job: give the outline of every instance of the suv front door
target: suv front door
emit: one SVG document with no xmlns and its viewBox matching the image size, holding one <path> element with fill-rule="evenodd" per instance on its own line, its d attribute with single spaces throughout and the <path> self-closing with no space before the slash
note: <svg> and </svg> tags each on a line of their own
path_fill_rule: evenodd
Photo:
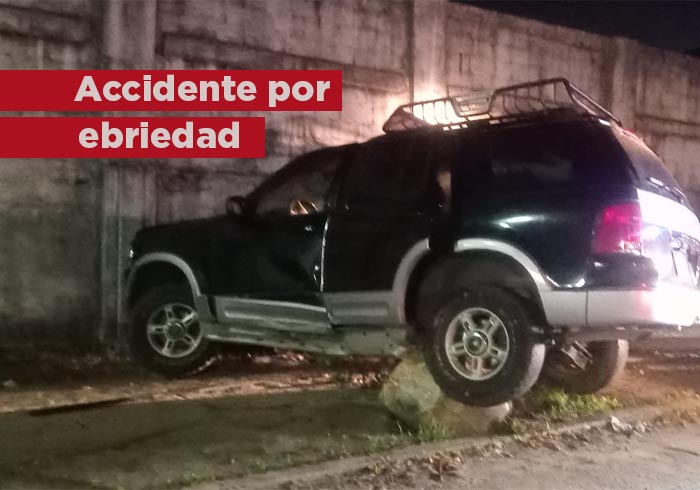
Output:
<svg viewBox="0 0 700 490">
<path fill-rule="evenodd" d="M 320 150 L 303 156 L 284 167 L 265 182 L 249 197 L 247 211 L 242 219 L 233 220 L 219 238 L 216 269 L 213 275 L 217 317 L 221 322 L 266 324 L 272 327 L 315 330 L 328 328 L 328 321 L 326 311 L 319 299 L 322 276 L 322 255 L 324 234 L 333 195 L 333 184 L 347 147 Z"/>
</svg>

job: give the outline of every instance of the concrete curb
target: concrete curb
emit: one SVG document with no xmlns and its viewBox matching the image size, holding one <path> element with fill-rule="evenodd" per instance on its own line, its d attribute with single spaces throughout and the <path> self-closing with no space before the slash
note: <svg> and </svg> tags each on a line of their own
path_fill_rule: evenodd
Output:
<svg viewBox="0 0 700 490">
<path fill-rule="evenodd" d="M 441 451 L 461 451 L 484 448 L 495 442 L 505 443 L 515 440 L 512 435 L 459 438 L 435 443 L 418 444 L 365 456 L 351 457 L 339 460 L 312 464 L 245 477 L 213 482 L 191 487 L 187 490 L 268 490 L 290 482 L 301 484 L 319 479 L 323 477 L 336 476 L 366 468 L 379 459 L 392 463 L 415 458 L 427 457 Z M 620 410 L 608 413 L 603 417 L 583 422 L 565 425 L 545 432 L 554 435 L 579 432 L 607 426 L 612 415 L 623 421 L 648 422 L 655 418 L 688 406 L 663 406 L 651 405 Z M 700 407 L 700 403 L 691 405 L 695 408 Z"/>
</svg>

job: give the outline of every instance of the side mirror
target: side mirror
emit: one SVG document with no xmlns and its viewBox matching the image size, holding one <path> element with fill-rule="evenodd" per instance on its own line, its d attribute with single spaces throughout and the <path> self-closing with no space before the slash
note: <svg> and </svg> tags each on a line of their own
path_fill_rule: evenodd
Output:
<svg viewBox="0 0 700 490">
<path fill-rule="evenodd" d="M 227 214 L 233 216 L 241 216 L 244 214 L 247 203 L 246 197 L 242 196 L 231 196 L 226 199 L 225 205 Z"/>
</svg>

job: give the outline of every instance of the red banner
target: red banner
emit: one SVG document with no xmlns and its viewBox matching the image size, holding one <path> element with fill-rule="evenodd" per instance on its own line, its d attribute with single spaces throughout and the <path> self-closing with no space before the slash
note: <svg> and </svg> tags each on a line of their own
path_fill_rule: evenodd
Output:
<svg viewBox="0 0 700 490">
<path fill-rule="evenodd" d="M 265 122 L 263 117 L 239 118 L 211 117 L 114 117 L 103 118 L 91 117 L 9 117 L 0 119 L 0 158 L 261 158 L 265 156 Z"/>
<path fill-rule="evenodd" d="M 0 111 L 269 111 L 342 111 L 342 70 L 91 70 L 10 70 L 0 72 Z"/>
</svg>

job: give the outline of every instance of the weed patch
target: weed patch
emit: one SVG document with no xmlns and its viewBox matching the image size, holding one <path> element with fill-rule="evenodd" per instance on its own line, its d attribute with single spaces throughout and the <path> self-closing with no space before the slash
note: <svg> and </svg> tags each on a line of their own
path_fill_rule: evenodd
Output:
<svg viewBox="0 0 700 490">
<path fill-rule="evenodd" d="M 555 389 L 543 387 L 532 391 L 526 400 L 526 405 L 529 411 L 542 413 L 547 416 L 554 419 L 561 419 L 569 417 L 589 416 L 598 413 L 611 411 L 620 407 L 620 403 L 615 397 L 592 394 L 577 395 L 575 394 L 569 394 L 559 389 Z"/>
<path fill-rule="evenodd" d="M 415 435 L 418 442 L 422 443 L 437 442 L 449 439 L 451 435 L 448 429 L 437 421 L 433 420 L 429 423 L 420 425 L 419 429 Z"/>
</svg>

